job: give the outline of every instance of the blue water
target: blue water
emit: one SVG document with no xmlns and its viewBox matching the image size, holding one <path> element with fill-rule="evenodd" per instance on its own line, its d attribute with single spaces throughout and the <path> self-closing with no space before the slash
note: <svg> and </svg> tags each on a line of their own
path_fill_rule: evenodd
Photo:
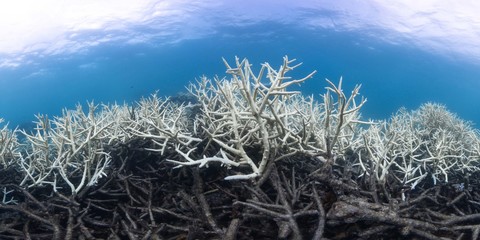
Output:
<svg viewBox="0 0 480 240">
<path fill-rule="evenodd" d="M 480 66 L 463 59 L 436 54 L 414 46 L 388 43 L 359 32 L 300 28 L 296 26 L 269 22 L 263 22 L 246 27 L 222 27 L 214 33 L 200 38 L 185 40 L 175 43 L 165 43 L 163 39 L 137 44 L 124 44 L 120 42 L 110 42 L 98 45 L 77 53 L 31 56 L 32 63 L 15 68 L 0 68 L 0 116 L 10 122 L 10 126 L 22 125 L 34 120 L 34 114 L 41 113 L 51 116 L 60 114 L 62 108 L 73 108 L 75 104 L 93 100 L 98 103 L 126 102 L 130 103 L 157 90 L 161 96 L 175 95 L 179 92 L 185 92 L 185 86 L 200 76 L 225 76 L 225 69 L 221 57 L 233 62 L 235 56 L 248 58 L 258 69 L 260 63 L 269 62 L 274 66 L 280 66 L 284 54 L 305 64 L 291 73 L 293 77 L 301 77 L 316 69 L 318 73 L 299 88 L 305 95 L 317 95 L 324 93 L 325 78 L 336 81 L 343 75 L 345 89 L 349 90 L 356 84 L 362 84 L 361 94 L 369 99 L 362 112 L 364 118 L 384 119 L 388 117 L 402 106 L 413 109 L 428 101 L 445 104 L 449 110 L 458 114 L 462 118 L 480 125 L 480 96 L 477 92 L 480 87 Z"/>
</svg>

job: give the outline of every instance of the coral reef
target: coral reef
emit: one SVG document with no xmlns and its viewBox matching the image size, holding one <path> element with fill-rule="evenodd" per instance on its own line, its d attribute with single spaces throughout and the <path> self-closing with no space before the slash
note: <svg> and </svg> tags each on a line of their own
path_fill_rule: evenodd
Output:
<svg viewBox="0 0 480 240">
<path fill-rule="evenodd" d="M 5 168 L 13 164 L 16 159 L 17 159 L 19 155 L 17 147 L 19 145 L 17 137 L 15 133 L 15 131 L 13 131 L 8 128 L 8 124 L 4 124 L 4 119 L 0 118 L 0 124 L 4 125 L 0 129 L 0 166 L 1 168 Z"/>
<path fill-rule="evenodd" d="M 328 80 L 325 93 L 318 98 L 302 96 L 301 92 L 292 90 L 291 86 L 303 83 L 314 75 L 315 71 L 300 79 L 289 78 L 289 73 L 301 65 L 286 57 L 277 70 L 265 62 L 256 73 L 247 59 L 236 59 L 233 66 L 224 60 L 229 77 L 209 79 L 204 76 L 188 86 L 189 93 L 175 98 L 159 98 L 156 92 L 132 105 L 101 105 L 91 102 L 72 110 L 65 109 L 61 116 L 52 118 L 38 114 L 35 130 L 9 129 L 5 123 L 0 130 L 0 211 L 0 238 L 5 239 L 354 239 L 397 239 L 406 238 L 429 239 L 478 239 L 480 232 L 480 183 L 479 178 L 480 136 L 477 130 L 438 104 L 428 102 L 415 111 L 400 110 L 387 121 L 363 121 L 359 112 L 367 100 L 359 96 L 360 86 L 355 86 L 348 96 L 343 89 L 341 78 L 337 85 Z"/>
</svg>

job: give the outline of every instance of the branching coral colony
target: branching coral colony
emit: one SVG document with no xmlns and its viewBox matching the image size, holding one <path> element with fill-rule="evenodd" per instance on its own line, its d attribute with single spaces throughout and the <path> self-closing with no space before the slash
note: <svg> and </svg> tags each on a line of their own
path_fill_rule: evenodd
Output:
<svg viewBox="0 0 480 240">
<path fill-rule="evenodd" d="M 310 74 L 303 79 L 295 80 L 285 77 L 287 73 L 298 66 L 291 66 L 292 62 L 285 58 L 283 65 L 278 70 L 274 70 L 269 64 L 264 64 L 258 74 L 253 73 L 250 65 L 247 60 L 240 61 L 236 58 L 236 66 L 232 68 L 226 61 L 227 73 L 232 74 L 232 79 L 215 79 L 214 82 L 204 77 L 195 85 L 190 85 L 190 92 L 194 94 L 201 104 L 202 114 L 197 118 L 196 125 L 201 128 L 202 134 L 208 140 L 207 147 L 214 142 L 221 147 L 218 157 L 203 157 L 198 160 L 194 160 L 177 148 L 177 150 L 187 161 L 171 161 L 181 165 L 188 165 L 197 164 L 201 166 L 213 161 L 219 161 L 228 166 L 248 165 L 253 171 L 249 174 L 239 174 L 226 177 L 226 179 L 246 179 L 258 177 L 263 174 L 268 162 L 285 155 L 289 155 L 305 147 L 311 148 L 308 139 L 312 134 L 312 129 L 306 129 L 310 126 L 314 125 L 308 117 L 311 113 L 302 114 L 294 106 L 302 107 L 306 104 L 313 104 L 313 102 L 306 102 L 298 96 L 299 92 L 286 90 L 288 86 L 300 83 L 311 77 L 314 73 Z M 258 147 L 260 153 L 257 157 L 247 153 L 246 147 Z M 313 112 L 313 105 L 307 109 Z M 266 82 L 263 80 L 266 74 Z"/>
<path fill-rule="evenodd" d="M 15 160 L 19 157 L 18 148 L 17 150 L 18 145 L 18 141 L 15 132 L 8 129 L 8 125 L 7 124 L 3 124 L 4 123 L 4 119 L 0 118 L 0 124 L 4 125 L 0 128 L 0 167 L 6 168 L 7 167 L 13 164 Z"/>
<path fill-rule="evenodd" d="M 353 143 L 358 117 L 358 111 L 365 102 L 363 98 L 357 106 L 355 99 L 358 93 L 359 85 L 354 90 L 351 96 L 346 97 L 341 87 L 342 82 L 337 86 L 327 80 L 330 85 L 327 89 L 327 93 L 323 96 L 324 104 L 318 104 L 311 98 L 301 97 L 300 92 L 288 90 L 291 85 L 299 84 L 312 77 L 315 71 L 301 79 L 292 79 L 285 74 L 301 65 L 293 65 L 294 61 L 285 57 L 282 66 L 276 70 L 267 63 L 263 64 L 258 74 L 253 72 L 247 59 L 241 61 L 237 58 L 233 68 L 224 60 L 228 72 L 232 79 L 217 79 L 213 81 L 203 77 L 195 84 L 190 85 L 189 91 L 198 99 L 202 113 L 197 118 L 195 124 L 202 139 L 208 139 L 205 149 L 216 143 L 221 148 L 216 156 L 190 157 L 195 149 L 179 145 L 176 150 L 185 160 L 169 160 L 180 165 L 196 165 L 203 166 L 211 162 L 217 161 L 227 166 L 238 166 L 244 164 L 250 167 L 251 173 L 226 176 L 227 180 L 256 178 L 263 175 L 269 163 L 298 154 L 322 154 L 334 161 L 333 152 L 340 153 Z M 186 147 L 187 153 L 181 150 Z M 336 102 L 332 94 L 336 96 Z"/>
<path fill-rule="evenodd" d="M 389 121 L 381 121 L 363 132 L 363 143 L 357 151 L 358 157 L 356 164 L 361 167 L 362 174 L 372 175 L 382 185 L 396 183 L 413 190 L 419 184 L 424 183 L 426 178 L 431 178 L 434 184 L 448 182 L 453 179 L 456 184 L 464 184 L 468 179 L 468 175 L 480 169 L 478 163 L 480 156 L 479 146 L 480 142 L 478 131 L 472 128 L 470 124 L 461 120 L 453 114 L 447 111 L 444 106 L 432 103 L 426 103 L 417 110 L 409 113 L 404 109 L 399 110 Z M 405 199 L 405 195 L 402 191 L 402 198 Z"/>
<path fill-rule="evenodd" d="M 37 186 L 51 185 L 53 190 L 76 196 L 83 190 L 96 184 L 102 176 L 109 174 L 110 154 L 107 150 L 109 146 L 124 144 L 135 139 L 150 141 L 150 146 L 143 148 L 165 157 L 177 167 L 188 166 L 202 167 L 218 163 L 230 169 L 226 180 L 258 179 L 267 175 L 268 166 L 277 161 L 300 156 L 315 157 L 325 164 L 346 164 L 345 154 L 349 152 L 348 164 L 359 177 L 373 177 L 374 181 L 382 185 L 393 183 L 413 189 L 428 178 L 432 179 L 434 184 L 448 181 L 460 175 L 477 171 L 480 152 L 479 135 L 469 124 L 460 120 L 440 105 L 426 104 L 412 114 L 402 109 L 388 121 L 361 122 L 359 111 L 367 100 L 358 98 L 360 86 L 356 86 L 348 96 L 343 91 L 341 78 L 337 86 L 327 79 L 328 85 L 320 103 L 289 88 L 293 85 L 300 84 L 313 76 L 315 71 L 300 79 L 293 79 L 287 74 L 300 65 L 285 57 L 282 65 L 276 70 L 266 62 L 256 74 L 247 59 L 241 60 L 237 58 L 233 66 L 224 60 L 230 78 L 217 78 L 213 80 L 203 77 L 188 87 L 197 102 L 178 104 L 154 95 L 140 100 L 133 108 L 126 105 L 106 105 L 101 107 L 89 102 L 87 112 L 79 105 L 76 110 L 64 110 L 63 115 L 52 119 L 42 115 L 37 116 L 35 132 L 10 131 L 5 124 L 0 130 L 0 163 L 3 168 L 15 166 L 23 175 L 20 185 L 29 188 Z M 25 135 L 25 142 L 19 143 L 17 139 L 16 134 Z"/>
</svg>

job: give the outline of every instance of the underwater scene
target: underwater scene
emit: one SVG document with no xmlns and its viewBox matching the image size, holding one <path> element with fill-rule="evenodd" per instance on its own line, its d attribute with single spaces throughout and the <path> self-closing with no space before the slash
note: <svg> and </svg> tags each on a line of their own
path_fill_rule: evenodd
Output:
<svg viewBox="0 0 480 240">
<path fill-rule="evenodd" d="M 392 239 L 480 239 L 480 56 L 480 3 L 447 1 L 406 1 L 385 3 L 381 1 L 285 1 L 236 1 L 109 0 L 101 1 L 20 0 L 0 5 L 0 239 Z"/>
</svg>

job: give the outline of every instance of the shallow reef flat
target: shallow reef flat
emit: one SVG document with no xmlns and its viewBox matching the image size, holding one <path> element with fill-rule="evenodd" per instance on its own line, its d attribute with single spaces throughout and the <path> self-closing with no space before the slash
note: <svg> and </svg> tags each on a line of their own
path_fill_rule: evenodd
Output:
<svg viewBox="0 0 480 240">
<path fill-rule="evenodd" d="M 367 100 L 360 96 L 360 85 L 344 91 L 341 78 L 337 83 L 327 80 L 327 86 L 319 98 L 302 96 L 300 91 L 291 90 L 291 86 L 308 81 L 316 72 L 299 79 L 290 77 L 290 73 L 301 65 L 285 56 L 279 69 L 264 63 L 256 73 L 247 59 L 235 59 L 233 64 L 224 60 L 228 77 L 211 79 L 202 77 L 188 86 L 189 94 L 163 99 L 155 93 L 130 105 L 104 105 L 91 102 L 75 109 L 65 109 L 61 116 L 52 118 L 38 114 L 34 130 L 11 129 L 1 119 L 0 138 L 0 224 L 0 239 L 7 239 L 478 239 L 480 232 L 480 182 L 479 178 L 480 136 L 477 130 L 438 103 L 425 103 L 413 112 L 402 108 L 388 120 L 363 120 L 360 113 Z"/>
</svg>

